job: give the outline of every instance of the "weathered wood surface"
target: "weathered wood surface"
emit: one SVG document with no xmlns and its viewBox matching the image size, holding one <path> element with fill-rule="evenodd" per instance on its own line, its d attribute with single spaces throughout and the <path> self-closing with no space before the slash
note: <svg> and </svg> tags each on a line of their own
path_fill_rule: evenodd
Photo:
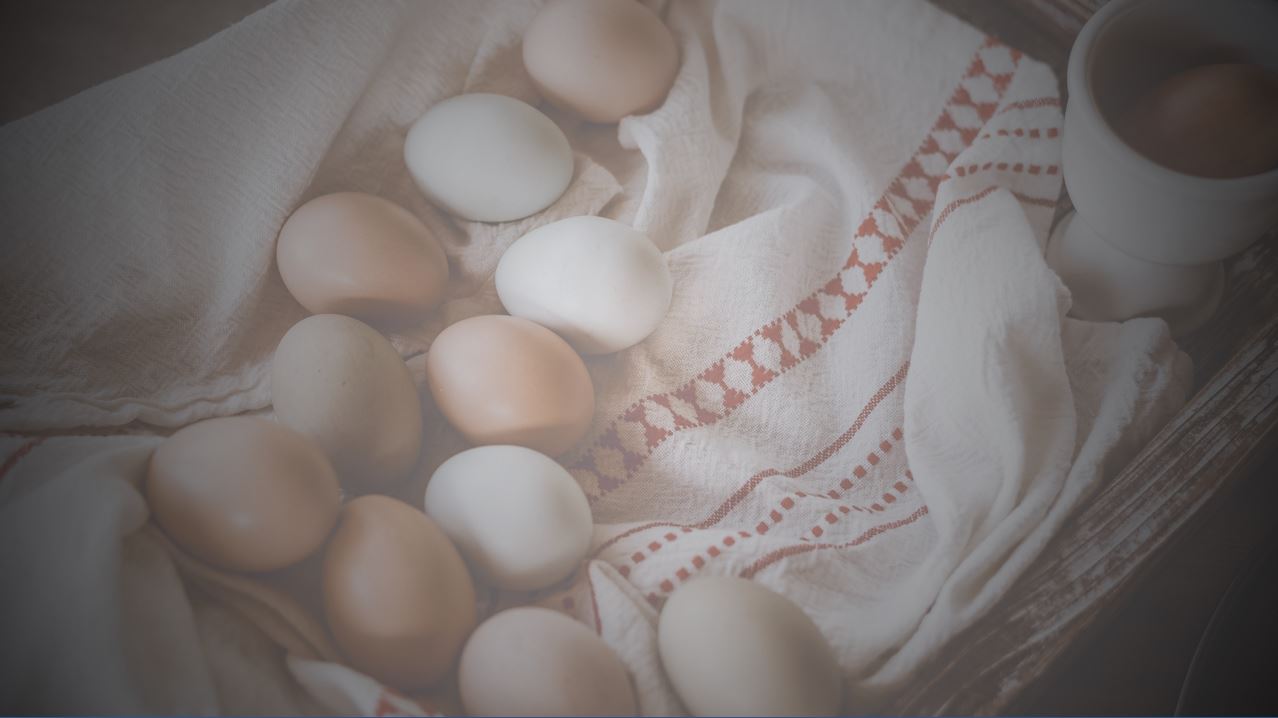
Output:
<svg viewBox="0 0 1278 718">
<path fill-rule="evenodd" d="M 1245 346 L 1249 338 L 1255 336 L 1278 310 L 1278 230 L 1274 230 L 1240 255 L 1227 262 L 1227 289 L 1220 308 L 1211 322 L 1193 334 L 1180 339 L 1180 345 L 1194 358 L 1196 378 L 1199 384 L 1206 381 L 1235 354 Z"/>
<path fill-rule="evenodd" d="M 915 687 L 888 710 L 908 714 L 996 714 L 1058 659 L 1097 618 L 1120 601 L 1124 591 L 1195 519 L 1203 509 L 1242 479 L 1278 434 L 1278 317 L 1272 315 L 1268 323 L 1203 387 L 1187 407 L 1073 518 L 1032 569 L 993 612 L 951 643 L 948 649 L 921 673 Z"/>
</svg>

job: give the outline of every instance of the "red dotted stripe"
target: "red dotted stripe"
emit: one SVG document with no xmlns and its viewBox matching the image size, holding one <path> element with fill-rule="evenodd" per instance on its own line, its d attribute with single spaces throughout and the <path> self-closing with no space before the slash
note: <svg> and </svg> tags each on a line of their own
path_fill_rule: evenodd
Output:
<svg viewBox="0 0 1278 718">
<path fill-rule="evenodd" d="M 875 392 L 846 431 L 815 455 L 798 465 L 784 472 L 773 469 L 765 470 L 754 475 L 699 524 L 694 528 L 708 528 L 723 520 L 765 479 L 776 476 L 783 476 L 793 479 L 800 478 L 821 465 L 842 450 L 859 432 L 875 409 L 902 384 L 908 373 L 909 365 L 908 360 Z"/>
<path fill-rule="evenodd" d="M 598 555 L 622 539 L 653 528 L 678 529 L 669 531 L 662 537 L 665 541 L 653 540 L 630 555 L 630 563 L 615 566 L 627 578 L 630 572 L 630 565 L 640 564 L 661 550 L 662 546 L 676 541 L 680 534 L 707 529 L 720 519 L 716 511 L 707 521 L 697 525 L 679 525 L 663 522 L 654 522 L 636 527 L 611 538 L 593 552 L 592 557 Z M 806 492 L 798 491 L 783 498 L 770 513 L 771 524 L 763 520 L 754 528 L 758 534 L 765 534 L 785 517 L 782 511 L 791 511 L 796 504 L 795 500 L 810 496 Z M 893 447 L 893 441 L 899 442 L 903 440 L 903 430 L 898 427 L 891 432 L 890 437 L 881 441 L 879 445 L 879 452 L 888 453 Z M 853 475 L 858 479 L 864 478 L 868 472 L 863 463 L 853 469 Z M 872 467 L 880 462 L 880 453 L 870 452 L 865 461 Z M 851 479 L 843 478 L 838 486 L 845 491 L 853 486 Z M 837 489 L 832 489 L 825 495 L 837 499 L 840 495 Z M 705 559 L 699 556 L 694 557 L 694 562 Z M 710 557 L 718 556 L 717 552 Z"/>
<path fill-rule="evenodd" d="M 630 575 L 630 565 L 637 565 L 643 562 L 649 557 L 660 551 L 663 545 L 673 543 L 684 533 L 692 533 L 694 529 L 688 526 L 679 526 L 677 531 L 669 531 L 662 536 L 662 540 L 651 541 L 646 545 L 647 552 L 641 549 L 634 552 L 629 556 L 630 564 L 622 564 L 615 566 L 624 578 Z"/>
<path fill-rule="evenodd" d="M 942 181 L 948 181 L 958 177 L 964 177 L 990 171 L 1007 172 L 1032 175 L 1054 176 L 1060 173 L 1060 165 L 1052 164 L 1048 165 L 1016 162 L 1016 163 L 988 161 L 984 163 L 973 163 L 953 168 L 953 174 L 948 173 L 942 177 Z"/>
<path fill-rule="evenodd" d="M 904 526 L 910 525 L 929 513 L 926 504 L 907 517 L 873 527 L 850 541 L 839 544 L 805 542 L 778 549 L 764 556 L 741 572 L 740 577 L 751 578 L 764 568 L 782 559 L 799 554 L 822 550 L 849 548 L 862 545 L 872 539 Z"/>
<path fill-rule="evenodd" d="M 741 539 L 764 535 L 784 521 L 785 512 L 792 511 L 797 504 L 796 500 L 811 497 L 807 492 L 798 491 L 781 499 L 776 508 L 772 509 L 767 518 L 756 525 L 753 532 L 737 532 Z M 894 446 L 893 441 L 900 442 L 904 439 L 902 429 L 898 427 L 891 432 L 890 436 L 879 443 L 878 450 L 867 455 L 865 462 L 854 468 L 853 475 L 860 479 L 868 475 L 867 463 L 871 468 L 881 463 L 881 456 L 890 452 Z M 694 573 L 701 570 L 707 562 L 706 558 L 699 554 L 692 558 L 691 567 L 686 566 L 678 569 L 673 577 L 664 580 L 658 585 L 662 593 L 669 593 L 675 589 L 675 581 L 686 581 Z M 870 506 L 850 505 L 837 505 L 835 510 L 845 514 L 855 511 L 866 513 L 877 513 L 887 509 L 876 502 Z M 716 545 L 706 551 L 711 559 L 717 558 L 724 550 L 740 543 L 737 537 L 729 535 L 722 540 L 723 548 Z M 903 481 L 897 481 L 892 490 L 885 494 L 881 500 L 889 504 L 893 503 L 909 489 Z M 844 491 L 853 488 L 854 484 L 848 477 L 839 481 L 839 488 Z M 831 489 L 824 495 L 836 499 L 841 496 L 839 489 Z M 808 532 L 819 538 L 824 531 L 818 526 Z M 826 523 L 833 524 L 837 519 L 833 512 L 825 516 Z M 906 476 L 912 478 L 907 470 Z"/>
<path fill-rule="evenodd" d="M 867 514 L 880 513 L 886 510 L 888 505 L 892 505 L 908 492 L 912 477 L 907 470 L 901 480 L 896 481 L 888 491 L 882 494 L 878 502 L 867 505 L 860 505 L 840 504 L 824 516 L 821 522 L 814 525 L 808 532 L 813 539 L 819 539 L 825 534 L 826 527 L 836 524 L 841 518 L 854 512 Z"/>
<path fill-rule="evenodd" d="M 1037 139 L 1054 139 L 1060 137 L 1060 128 L 1056 127 L 1051 127 L 1041 128 L 1035 127 L 1033 128 L 1003 128 L 996 131 L 984 133 L 977 139 L 984 140 L 988 140 L 995 137 Z"/>
<path fill-rule="evenodd" d="M 873 539 L 914 523 L 928 514 L 928 507 L 922 506 L 909 516 L 872 527 L 850 541 L 837 544 L 804 542 L 781 548 L 767 554 L 756 561 L 739 574 L 742 578 L 751 578 L 763 569 L 787 557 L 815 551 L 850 548 L 862 545 Z M 655 609 L 660 610 L 665 600 L 664 596 L 655 592 L 651 592 L 646 595 L 646 599 Z"/>
</svg>

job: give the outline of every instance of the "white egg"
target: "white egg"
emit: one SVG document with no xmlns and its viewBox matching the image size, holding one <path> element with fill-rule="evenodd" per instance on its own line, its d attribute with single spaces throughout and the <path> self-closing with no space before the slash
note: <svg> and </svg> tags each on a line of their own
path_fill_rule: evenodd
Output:
<svg viewBox="0 0 1278 718">
<path fill-rule="evenodd" d="M 425 492 L 424 507 L 468 560 L 480 580 L 501 589 L 525 591 L 544 588 L 570 575 L 583 560 L 589 548 L 594 524 L 585 494 L 569 473 L 552 459 L 532 449 L 508 445 L 475 447 L 451 457 L 434 472 Z"/>
<path fill-rule="evenodd" d="M 654 330 L 669 309 L 674 284 L 662 253 L 644 233 L 612 219 L 579 215 L 537 228 L 516 241 L 502 256 L 494 276 L 499 297 L 509 313 L 536 322 L 560 334 L 581 353 L 602 354 L 618 351 L 640 342 Z"/>
<path fill-rule="evenodd" d="M 539 212 L 557 200 L 571 182 L 574 158 L 566 136 L 547 116 L 526 103 L 507 96 L 484 93 L 462 94 L 434 105 L 412 126 L 405 141 L 405 162 L 418 187 L 435 204 L 455 216 L 474 221 L 501 222 L 514 220 Z"/>
<path fill-rule="evenodd" d="M 696 716 L 727 715 L 838 715 L 842 696 L 842 674 L 829 646 L 812 620 L 792 601 L 750 580 L 727 577 L 704 577 L 682 585 L 666 602 L 659 617 L 658 650 L 665 671 L 686 708 Z"/>
</svg>

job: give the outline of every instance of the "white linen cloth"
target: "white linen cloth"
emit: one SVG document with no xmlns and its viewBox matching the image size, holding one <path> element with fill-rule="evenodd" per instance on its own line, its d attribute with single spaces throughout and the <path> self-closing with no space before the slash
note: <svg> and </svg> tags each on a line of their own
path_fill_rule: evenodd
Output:
<svg viewBox="0 0 1278 718">
<path fill-rule="evenodd" d="M 1066 318 L 1070 296 L 1041 258 L 1060 185 L 1058 87 L 1051 71 L 922 2 L 654 4 L 679 41 L 682 68 L 664 106 L 611 127 L 583 125 L 556 113 L 578 156 L 574 183 L 552 208 L 520 222 L 490 225 L 453 221 L 429 205 L 414 188 L 400 156 L 407 127 L 433 103 L 465 91 L 492 91 L 538 101 L 519 59 L 520 34 L 536 4 L 281 1 L 190 49 L 0 128 L 0 210 L 9 224 L 0 254 L 0 428 L 11 431 L 106 429 L 138 421 L 164 428 L 269 406 L 269 359 L 279 337 L 303 315 L 273 269 L 273 238 L 293 206 L 336 189 L 372 192 L 410 208 L 445 245 L 453 272 L 447 305 L 429 325 L 393 338 L 416 371 L 434 333 L 459 317 L 501 311 L 490 276 L 503 249 L 529 229 L 563 217 L 597 212 L 644 229 L 665 252 L 676 282 L 672 309 L 654 335 L 629 351 L 587 360 L 599 395 L 593 432 L 562 460 L 590 496 L 597 527 L 591 559 L 569 582 L 534 596 L 484 594 L 484 611 L 530 601 L 562 610 L 594 627 L 630 667 L 645 714 L 682 711 L 657 662 L 654 631 L 661 601 L 681 583 L 709 573 L 746 575 L 794 599 L 824 631 L 847 674 L 846 711 L 872 710 L 943 644 L 996 603 L 1070 513 L 1184 402 L 1191 369 L 1159 320 L 1092 324 Z M 68 712 L 409 712 L 457 709 L 453 696 L 407 699 L 338 664 L 301 579 L 262 586 L 198 566 L 151 526 L 138 488 L 155 436 L 5 438 L 0 446 L 0 704 L 10 710 Z M 464 444 L 428 406 L 427 452 L 401 496 L 416 502 L 431 469 Z"/>
</svg>

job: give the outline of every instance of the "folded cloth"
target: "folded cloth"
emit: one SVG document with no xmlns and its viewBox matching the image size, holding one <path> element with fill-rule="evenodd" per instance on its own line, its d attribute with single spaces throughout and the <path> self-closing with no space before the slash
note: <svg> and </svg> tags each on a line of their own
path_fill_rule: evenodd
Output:
<svg viewBox="0 0 1278 718">
<path fill-rule="evenodd" d="M 292 206 L 326 191 L 361 190 L 393 199 L 418 215 L 445 245 L 453 272 L 446 305 L 429 324 L 392 337 L 406 357 L 422 353 L 442 326 L 470 315 L 501 311 L 490 277 L 503 249 L 529 229 L 569 215 L 602 214 L 644 229 L 665 252 L 676 283 L 671 312 L 651 338 L 617 355 L 588 358 L 598 404 L 592 433 L 562 460 L 590 496 L 597 529 L 589 560 L 568 582 L 534 595 L 484 595 L 484 613 L 523 602 L 552 606 L 592 626 L 629 666 L 644 714 L 682 712 L 656 658 L 655 627 L 664 598 L 700 575 L 745 575 L 795 600 L 822 629 L 847 675 L 846 711 L 868 710 L 904 686 L 923 661 L 997 602 L 1071 512 L 1185 401 L 1191 367 L 1158 319 L 1101 325 L 1068 319 L 1069 294 L 1041 259 L 1060 186 L 1058 84 L 1049 70 L 924 3 L 654 3 L 680 44 L 681 68 L 665 104 L 614 126 L 585 125 L 554 112 L 578 153 L 574 183 L 554 206 L 521 222 L 487 225 L 451 220 L 423 200 L 400 158 L 406 128 L 434 102 L 465 91 L 492 91 L 538 101 L 520 61 L 520 33 L 537 9 L 533 4 L 279 2 L 197 46 L 0 129 L 1 206 L 11 231 L 0 252 L 0 327 L 12 347 L 0 359 L 0 428 L 25 431 L 144 422 L 165 427 L 269 406 L 269 356 L 286 327 L 304 315 L 273 270 L 273 239 Z M 9 440 L 0 492 L 0 568 L 5 576 L 0 700 L 5 706 L 87 712 L 327 711 L 387 714 L 456 709 L 447 697 L 403 697 L 334 662 L 309 615 L 193 564 L 148 527 L 137 483 L 153 438 Z M 465 444 L 428 408 L 427 450 L 403 496 L 416 501 L 431 469 Z"/>
</svg>

